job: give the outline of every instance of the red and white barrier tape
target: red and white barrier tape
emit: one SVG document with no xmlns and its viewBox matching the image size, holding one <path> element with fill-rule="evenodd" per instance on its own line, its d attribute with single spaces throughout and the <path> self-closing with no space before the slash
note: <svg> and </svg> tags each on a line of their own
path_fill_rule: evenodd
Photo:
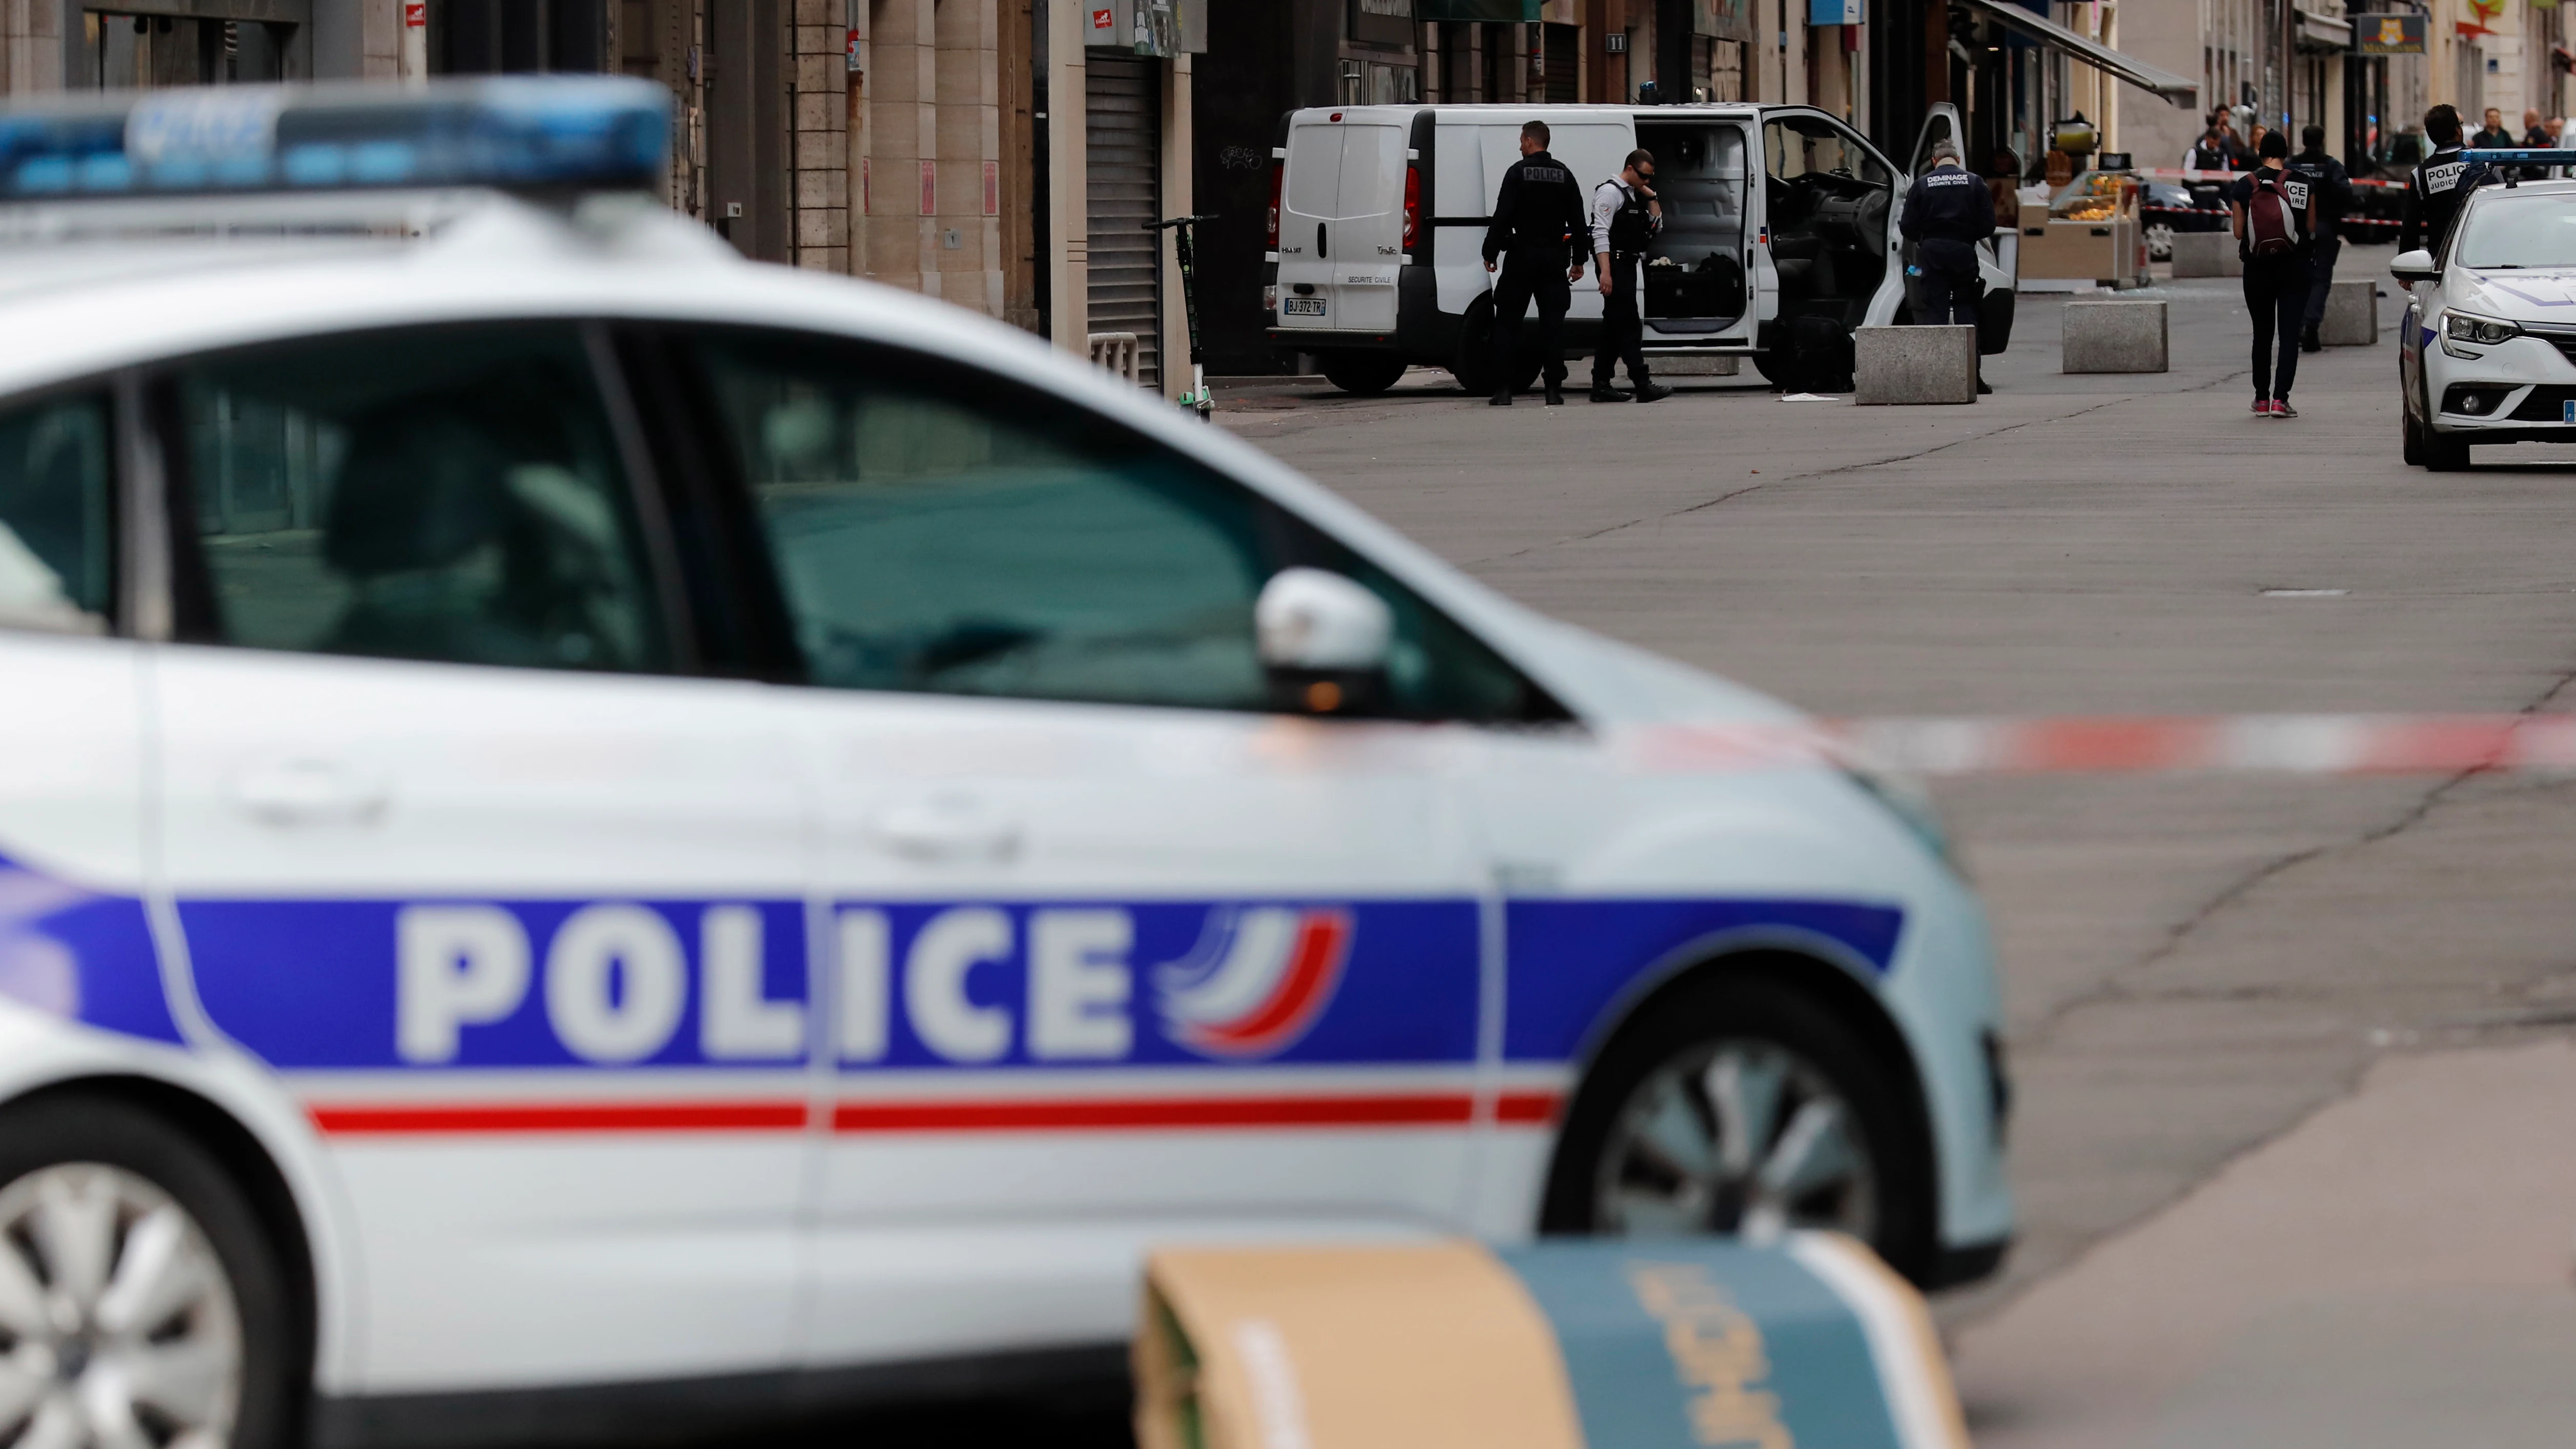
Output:
<svg viewBox="0 0 2576 1449">
<path fill-rule="evenodd" d="M 1660 726 L 1639 730 L 1629 741 L 1631 758 L 1648 768 L 1700 770 L 1864 761 L 1924 776 L 2065 773 L 2281 773 L 2311 775 L 2444 774 L 2475 770 L 2576 770 L 2576 715 L 2245 715 L 2004 718 L 1882 718 L 1772 725 Z"/>
</svg>

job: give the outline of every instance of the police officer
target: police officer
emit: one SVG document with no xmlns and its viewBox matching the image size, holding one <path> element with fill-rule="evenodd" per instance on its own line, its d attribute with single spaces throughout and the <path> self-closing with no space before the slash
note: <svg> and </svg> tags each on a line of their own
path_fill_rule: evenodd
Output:
<svg viewBox="0 0 2576 1449">
<path fill-rule="evenodd" d="M 2401 220 L 2399 251 L 2410 251 L 2422 247 L 2439 255 L 2445 246 L 2461 201 L 2485 177 L 2487 168 L 2466 163 L 2461 156 L 2462 123 L 2455 107 L 2440 103 L 2429 110 L 2424 121 L 2425 134 L 2435 147 L 2410 173 Z"/>
<path fill-rule="evenodd" d="M 1597 403 L 1630 400 L 1645 404 L 1669 396 L 1672 389 L 1652 383 L 1642 354 L 1642 326 L 1637 289 L 1638 275 L 1650 240 L 1662 227 L 1660 204 L 1652 188 L 1655 162 L 1651 153 L 1640 148 L 1629 153 L 1621 176 L 1602 182 L 1593 193 L 1590 232 L 1600 289 L 1605 297 L 1601 342 L 1594 354 L 1590 400 Z M 1622 394 L 1612 387 L 1613 366 L 1624 359 L 1634 393 Z"/>
<path fill-rule="evenodd" d="M 1508 258 L 1494 291 L 1493 350 L 1498 384 L 1491 405 L 1510 406 L 1521 319 L 1534 297 L 1538 309 L 1546 404 L 1559 406 L 1565 371 L 1561 324 L 1571 301 L 1570 283 L 1582 277 L 1586 227 L 1582 194 L 1572 173 L 1548 153 L 1549 127 L 1535 119 L 1523 124 L 1520 145 L 1523 158 L 1504 171 L 1483 248 L 1486 269 L 1495 272 L 1498 258 Z"/>
<path fill-rule="evenodd" d="M 1981 286 L 1976 245 L 1995 232 L 1995 209 L 1990 191 L 1962 168 L 1955 144 L 1944 138 L 1931 145 L 1932 164 L 1912 183 L 1899 224 L 1903 237 L 1916 245 L 1922 297 L 1920 320 L 1924 325 L 1977 325 Z M 1980 372 L 1978 392 L 1991 393 Z"/>
<path fill-rule="evenodd" d="M 2311 292 L 2305 308 L 2300 349 L 2311 354 L 2322 350 L 2319 332 L 2340 246 L 2340 222 L 2355 203 L 2355 194 L 2344 166 L 2325 151 L 2325 127 L 2311 123 L 2302 128 L 2303 150 L 2288 163 L 2289 188 L 2294 206 L 2307 212 L 2310 239 Z"/>
</svg>

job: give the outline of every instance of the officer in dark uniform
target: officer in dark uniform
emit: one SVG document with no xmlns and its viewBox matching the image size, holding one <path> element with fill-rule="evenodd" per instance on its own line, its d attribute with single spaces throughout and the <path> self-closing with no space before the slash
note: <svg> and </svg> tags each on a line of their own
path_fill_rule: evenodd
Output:
<svg viewBox="0 0 2576 1449">
<path fill-rule="evenodd" d="M 2400 252 L 2421 248 L 2441 254 L 2463 198 L 2486 177 L 2488 167 L 2466 163 L 2461 156 L 2462 123 L 2455 107 L 2441 103 L 2427 113 L 2423 129 L 2435 148 L 2415 167 L 2409 177 L 2401 221 L 2399 244 Z"/>
<path fill-rule="evenodd" d="M 1900 232 L 1917 247 L 1921 299 L 1919 321 L 1925 325 L 1976 325 L 1982 288 L 1976 246 L 1995 232 L 1994 198 L 1982 182 L 1962 169 L 1955 145 L 1942 139 L 1931 147 L 1932 163 L 1911 185 L 1900 220 Z M 1991 392 L 1980 376 L 1978 392 Z"/>
<path fill-rule="evenodd" d="M 2355 204 L 2355 194 L 2344 166 L 2325 150 L 2325 127 L 2311 123 L 2302 128 L 2303 150 L 2287 164 L 2293 205 L 2307 213 L 2310 239 L 2311 293 L 2305 309 L 2301 345 L 2303 352 L 2315 353 L 2322 350 L 2319 332 L 2339 252 L 2341 220 Z"/>
<path fill-rule="evenodd" d="M 1583 256 L 1589 240 L 1581 188 L 1570 171 L 1546 152 L 1550 130 L 1543 121 L 1525 122 L 1520 142 L 1523 159 L 1509 167 L 1502 177 L 1482 251 L 1488 272 L 1495 271 L 1498 258 L 1508 258 L 1494 291 L 1493 350 L 1498 383 L 1491 405 L 1510 406 L 1521 319 L 1534 297 L 1538 308 L 1546 404 L 1561 405 L 1565 369 L 1561 327 L 1571 299 L 1570 283 L 1583 275 Z"/>
</svg>

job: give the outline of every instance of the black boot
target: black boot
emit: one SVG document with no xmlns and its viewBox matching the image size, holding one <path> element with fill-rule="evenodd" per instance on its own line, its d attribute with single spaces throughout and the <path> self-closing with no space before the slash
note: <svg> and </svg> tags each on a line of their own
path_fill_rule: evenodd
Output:
<svg viewBox="0 0 2576 1449">
<path fill-rule="evenodd" d="M 1976 391 L 1978 395 L 1990 395 L 1993 391 L 1992 387 L 1984 380 L 1980 371 L 1977 378 Z"/>
<path fill-rule="evenodd" d="M 1489 405 L 1500 407 L 1513 405 L 1514 399 L 1514 390 L 1508 382 L 1499 386 L 1489 401 Z"/>
<path fill-rule="evenodd" d="M 1564 402 L 1560 380 L 1547 380 L 1544 386 L 1544 403 L 1548 406 L 1561 406 Z"/>
<path fill-rule="evenodd" d="M 2305 327 L 2302 333 L 2300 348 L 2303 353 L 2317 353 L 2322 351 L 2322 345 L 2317 324 L 2310 324 Z"/>
<path fill-rule="evenodd" d="M 1645 403 L 1656 401 L 1670 396 L 1674 390 L 1670 387 L 1649 381 L 1638 382 L 1633 395 L 1634 402 Z"/>
</svg>

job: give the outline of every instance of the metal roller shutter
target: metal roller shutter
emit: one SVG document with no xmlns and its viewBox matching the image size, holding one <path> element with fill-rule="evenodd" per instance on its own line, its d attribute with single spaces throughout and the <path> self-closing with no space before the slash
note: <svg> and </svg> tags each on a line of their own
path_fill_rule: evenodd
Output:
<svg viewBox="0 0 2576 1449">
<path fill-rule="evenodd" d="M 1133 332 L 1139 340 L 1138 381 L 1148 389 L 1160 391 L 1159 347 L 1161 318 L 1162 234 L 1142 229 L 1160 217 L 1159 170 L 1160 149 L 1159 62 L 1114 54 L 1094 54 L 1086 60 L 1086 156 L 1089 330 L 1093 333 Z"/>
</svg>

